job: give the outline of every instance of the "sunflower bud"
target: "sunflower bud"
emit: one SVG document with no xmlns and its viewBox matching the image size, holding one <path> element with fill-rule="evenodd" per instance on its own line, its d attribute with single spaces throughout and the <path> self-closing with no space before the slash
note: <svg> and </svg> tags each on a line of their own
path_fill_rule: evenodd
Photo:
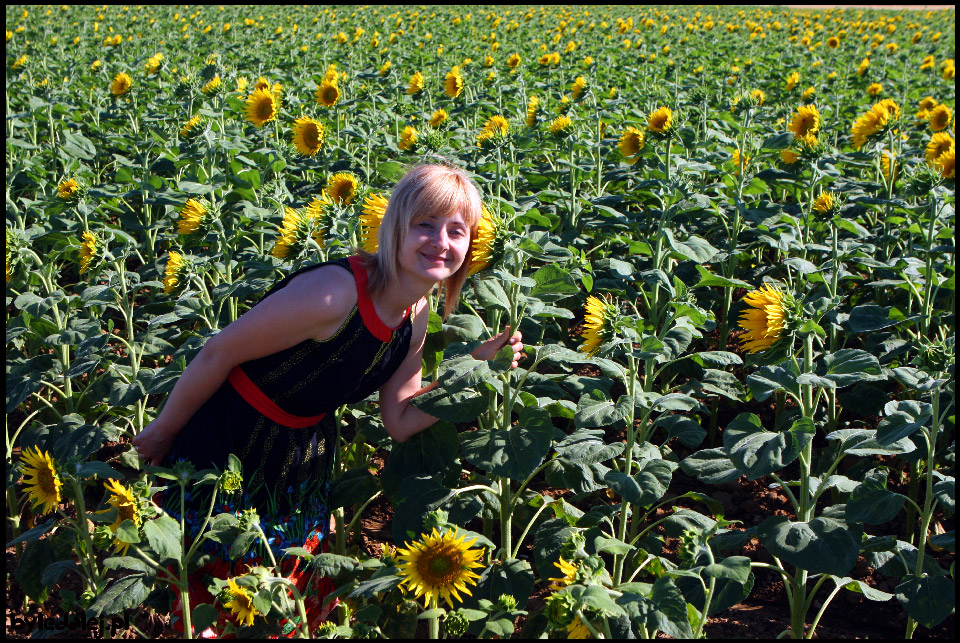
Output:
<svg viewBox="0 0 960 643">
<path fill-rule="evenodd" d="M 336 623 L 327 620 L 326 622 L 322 623 L 316 633 L 317 638 L 332 638 L 336 635 L 338 627 Z"/>
<path fill-rule="evenodd" d="M 219 480 L 219 484 L 222 491 L 229 494 L 233 494 L 238 492 L 242 489 L 243 479 L 241 472 L 228 470 L 221 475 Z"/>
<path fill-rule="evenodd" d="M 113 533 L 108 525 L 103 524 L 97 526 L 94 532 L 93 539 L 93 544 L 96 549 L 100 550 L 104 550 L 111 546 L 113 539 Z"/>
<path fill-rule="evenodd" d="M 464 616 L 462 612 L 458 609 L 447 614 L 443 622 L 443 630 L 445 635 L 449 637 L 461 637 L 466 633 L 469 626 L 469 620 Z"/>
<path fill-rule="evenodd" d="M 943 178 L 937 169 L 927 164 L 917 164 L 908 178 L 907 182 L 911 193 L 920 197 L 926 197 L 937 186 L 942 182 Z"/>
<path fill-rule="evenodd" d="M 564 628 L 574 621 L 577 602 L 572 595 L 565 591 L 560 591 L 551 595 L 546 602 L 546 612 L 549 623 L 554 628 Z"/>
<path fill-rule="evenodd" d="M 260 523 L 260 519 L 259 515 L 255 509 L 247 509 L 241 514 L 239 522 L 239 527 L 242 532 L 252 528 Z"/>
<path fill-rule="evenodd" d="M 444 530 L 449 525 L 448 518 L 448 513 L 440 509 L 436 509 L 426 514 L 424 521 L 424 531 L 432 531 L 433 529 Z"/>
<path fill-rule="evenodd" d="M 511 612 L 517 608 L 518 603 L 516 598 L 509 594 L 501 594 L 497 601 L 497 604 L 500 609 L 506 612 Z"/>
</svg>

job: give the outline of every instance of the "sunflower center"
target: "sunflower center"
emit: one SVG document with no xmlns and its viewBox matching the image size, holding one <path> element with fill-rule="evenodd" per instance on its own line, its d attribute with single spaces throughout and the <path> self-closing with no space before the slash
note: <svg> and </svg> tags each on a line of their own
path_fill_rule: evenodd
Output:
<svg viewBox="0 0 960 643">
<path fill-rule="evenodd" d="M 328 103 L 332 103 L 336 101 L 338 97 L 338 91 L 334 88 L 328 88 L 324 93 L 324 100 Z"/>
<path fill-rule="evenodd" d="M 39 487 L 44 494 L 53 495 L 57 494 L 56 479 L 55 471 L 45 468 L 39 470 L 37 478 Z"/>
<path fill-rule="evenodd" d="M 258 109 L 258 115 L 261 119 L 265 119 L 270 117 L 273 113 L 273 107 L 272 102 L 268 100 L 264 100 L 259 104 Z"/>
<path fill-rule="evenodd" d="M 459 552 L 455 548 L 447 547 L 442 547 L 438 549 L 432 549 L 424 552 L 417 563 L 417 570 L 422 578 L 431 585 L 439 586 L 446 585 L 454 581 L 458 577 L 461 567 Z"/>
<path fill-rule="evenodd" d="M 316 127 L 309 127 L 304 130 L 304 140 L 310 148 L 318 146 L 319 140 L 318 131 Z"/>
</svg>

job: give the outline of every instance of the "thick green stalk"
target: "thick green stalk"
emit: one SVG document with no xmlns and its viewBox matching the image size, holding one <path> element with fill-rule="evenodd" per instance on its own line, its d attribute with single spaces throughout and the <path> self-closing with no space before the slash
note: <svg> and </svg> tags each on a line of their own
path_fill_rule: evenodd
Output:
<svg viewBox="0 0 960 643">
<path fill-rule="evenodd" d="M 637 365 L 636 360 L 632 354 L 628 354 L 628 379 L 626 386 L 629 395 L 633 401 L 630 406 L 627 419 L 626 430 L 627 443 L 626 447 L 624 472 L 627 476 L 631 475 L 633 463 L 633 448 L 637 437 L 633 426 L 636 382 L 637 376 Z M 622 541 L 626 540 L 630 503 L 624 498 L 621 503 L 620 514 L 620 521 L 618 527 L 618 539 Z M 619 585 L 622 579 L 623 569 L 626 557 L 618 555 L 614 555 L 614 563 L 613 582 L 614 586 Z"/>
<path fill-rule="evenodd" d="M 797 569 L 794 578 L 794 587 L 796 594 L 791 601 L 791 626 L 793 638 L 804 638 L 806 608 L 806 587 L 808 572 L 802 569 Z M 800 476 L 799 509 L 796 517 L 799 522 L 806 522 L 810 520 L 813 509 L 809 485 L 812 461 L 812 439 L 806 445 L 800 458 Z M 813 389 L 812 385 L 806 384 L 801 387 L 802 407 L 803 416 L 812 420 L 815 415 Z M 804 372 L 813 372 L 813 333 L 804 336 Z"/>
<path fill-rule="evenodd" d="M 917 558 L 914 575 L 920 578 L 923 574 L 923 566 L 929 526 L 932 519 L 935 498 L 933 489 L 934 485 L 935 453 L 937 436 L 940 420 L 940 388 L 935 388 L 932 393 L 932 415 L 930 432 L 923 430 L 927 451 L 925 479 L 926 485 L 924 502 L 919 535 Z M 905 638 L 911 639 L 916 628 L 917 624 L 911 616 L 908 620 Z"/>
<path fill-rule="evenodd" d="M 931 198 L 931 205 L 930 220 L 927 233 L 926 246 L 926 266 L 921 327 L 924 336 L 930 336 L 929 332 L 932 321 L 933 308 L 932 303 L 932 291 L 934 279 L 933 266 L 933 248 L 935 225 L 938 211 L 936 197 Z"/>
<path fill-rule="evenodd" d="M 439 639 L 439 617 L 436 614 L 428 619 L 429 629 L 429 639 L 434 640 Z M 431 599 L 431 610 L 436 611 L 438 608 L 438 594 L 433 592 Z"/>
</svg>

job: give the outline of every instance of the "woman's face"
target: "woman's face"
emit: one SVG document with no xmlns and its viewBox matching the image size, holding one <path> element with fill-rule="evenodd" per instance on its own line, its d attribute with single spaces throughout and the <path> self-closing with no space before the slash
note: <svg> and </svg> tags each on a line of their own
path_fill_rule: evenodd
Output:
<svg viewBox="0 0 960 643">
<path fill-rule="evenodd" d="M 415 221 L 408 230 L 400 252 L 400 262 L 401 268 L 412 273 L 422 280 L 436 283 L 448 278 L 458 270 L 467 256 L 470 246 L 470 233 L 462 213 L 458 212 L 452 216 L 434 215 L 425 217 Z"/>
</svg>

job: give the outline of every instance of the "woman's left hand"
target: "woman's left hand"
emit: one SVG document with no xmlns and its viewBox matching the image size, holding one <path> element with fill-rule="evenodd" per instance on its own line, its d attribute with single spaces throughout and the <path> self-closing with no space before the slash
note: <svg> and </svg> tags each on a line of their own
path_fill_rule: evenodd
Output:
<svg viewBox="0 0 960 643">
<path fill-rule="evenodd" d="M 482 360 L 488 360 L 493 359 L 496 355 L 504 346 L 509 345 L 513 350 L 513 360 L 511 366 L 513 368 L 517 368 L 519 362 L 525 355 L 523 351 L 522 336 L 520 330 L 510 336 L 511 329 L 508 325 L 505 330 L 499 334 L 484 342 L 474 350 L 471 354 L 475 359 Z"/>
</svg>

